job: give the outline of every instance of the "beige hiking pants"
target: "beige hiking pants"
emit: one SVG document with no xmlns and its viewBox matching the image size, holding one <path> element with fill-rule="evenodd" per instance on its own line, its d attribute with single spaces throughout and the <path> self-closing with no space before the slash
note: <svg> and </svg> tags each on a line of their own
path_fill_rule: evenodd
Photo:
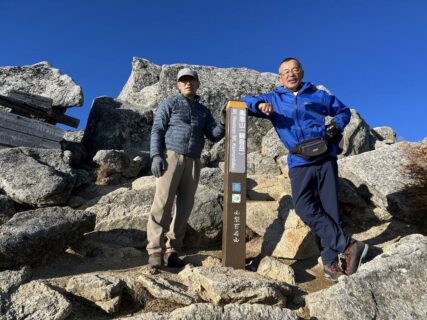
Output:
<svg viewBox="0 0 427 320">
<path fill-rule="evenodd" d="M 167 232 L 166 252 L 179 252 L 181 249 L 188 219 L 193 207 L 195 194 L 198 184 L 200 173 L 200 159 L 196 159 L 177 154 L 176 152 L 168 150 L 166 154 L 167 169 L 163 175 L 156 180 L 156 190 L 147 226 L 147 234 L 148 242 L 147 247 L 148 255 L 157 252 L 161 252 L 164 245 L 164 233 Z M 176 195 L 176 203 L 172 215 L 172 210 L 175 197 Z"/>
</svg>

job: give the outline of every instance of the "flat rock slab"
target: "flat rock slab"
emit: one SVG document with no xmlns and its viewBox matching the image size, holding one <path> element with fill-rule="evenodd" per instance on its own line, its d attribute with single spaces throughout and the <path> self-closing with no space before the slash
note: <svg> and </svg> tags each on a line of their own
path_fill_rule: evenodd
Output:
<svg viewBox="0 0 427 320">
<path fill-rule="evenodd" d="M 4 190 L 9 197 L 16 202 L 33 206 L 48 206 L 64 204 L 69 197 L 76 181 L 76 177 L 73 175 L 71 167 L 71 153 L 67 151 L 44 149 L 20 148 L 9 148 L 0 150 L 0 188 Z"/>
<path fill-rule="evenodd" d="M 319 319 L 329 319 L 333 320 L 346 319 L 358 319 L 362 320 L 381 319 L 397 319 L 401 320 L 420 319 L 427 319 L 427 237 L 417 234 L 413 234 L 403 238 L 385 253 L 381 254 L 371 261 L 363 265 L 356 274 L 349 277 L 341 278 L 337 284 L 327 289 L 306 296 L 306 302 L 310 311 L 310 315 Z"/>
<path fill-rule="evenodd" d="M 118 312 L 123 288 L 123 282 L 113 277 L 103 277 L 102 275 L 90 274 L 84 274 L 82 275 L 75 276 L 68 280 L 66 287 L 67 291 L 72 293 L 77 296 L 81 297 L 93 302 L 106 312 L 111 313 Z"/>
<path fill-rule="evenodd" d="M 286 302 L 286 296 L 291 295 L 291 288 L 286 283 L 272 280 L 255 273 L 242 270 L 236 270 L 232 268 L 220 267 L 208 267 L 210 268 L 198 267 L 195 268 L 188 266 L 178 274 L 188 286 L 197 292 L 204 301 L 212 302 L 217 305 L 225 305 L 231 303 L 261 303 L 269 305 L 285 306 Z"/>
<path fill-rule="evenodd" d="M 135 320 L 192 320 L 196 319 L 211 320 L 236 320 L 241 319 L 256 320 L 260 319 L 277 320 L 297 320 L 298 318 L 295 312 L 287 309 L 265 305 L 255 304 L 229 304 L 223 307 L 218 306 L 206 303 L 193 304 L 193 305 L 177 309 L 168 314 L 150 313 L 141 314 L 137 316 L 128 318 L 122 318 L 120 319 Z"/>
<path fill-rule="evenodd" d="M 35 94 L 51 98 L 54 106 L 68 107 L 71 106 L 83 106 L 83 95 L 81 87 L 76 84 L 70 76 L 61 74 L 60 70 L 53 67 L 47 62 L 41 62 L 33 65 L 9 67 L 0 67 L 0 94 L 5 95 L 12 89 L 19 90 L 28 93 Z"/>
<path fill-rule="evenodd" d="M 66 246 L 77 240 L 85 233 L 93 230 L 95 222 L 94 215 L 83 211 L 70 209 L 65 207 L 51 207 L 40 209 L 27 211 L 17 213 L 8 221 L 0 227 L 0 268 L 8 268 L 25 264 L 30 264 L 41 260 L 48 255 L 60 252 L 66 248 Z"/>
<path fill-rule="evenodd" d="M 39 319 L 62 320 L 67 318 L 72 312 L 71 304 L 63 295 L 58 292 L 53 290 L 44 283 L 40 281 L 33 281 L 20 286 L 5 302 L 4 300 L 0 308 L 0 319 L 5 320 L 28 319 Z"/>
<path fill-rule="evenodd" d="M 0 296 L 6 295 L 13 290 L 17 288 L 22 284 L 30 280 L 31 276 L 31 268 L 28 266 L 23 266 L 22 268 L 15 270 L 7 270 L 0 272 Z"/>
</svg>

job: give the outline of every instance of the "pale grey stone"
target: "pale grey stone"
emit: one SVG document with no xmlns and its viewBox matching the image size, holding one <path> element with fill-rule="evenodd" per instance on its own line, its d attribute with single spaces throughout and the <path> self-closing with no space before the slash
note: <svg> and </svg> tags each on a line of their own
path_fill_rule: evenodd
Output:
<svg viewBox="0 0 427 320">
<path fill-rule="evenodd" d="M 275 201 L 255 201 L 247 203 L 247 212 L 246 223 L 248 227 L 259 235 L 263 237 L 261 252 L 263 256 L 273 256 L 282 258 L 297 259 L 304 259 L 317 256 L 319 252 L 315 239 L 309 227 L 297 216 L 293 207 L 291 196 L 284 196 L 279 202 Z"/>
<path fill-rule="evenodd" d="M 259 152 L 255 151 L 247 154 L 247 175 L 260 175 L 262 174 L 267 175 L 280 175 L 281 172 L 274 159 L 270 156 L 263 155 Z"/>
<path fill-rule="evenodd" d="M 51 288 L 41 281 L 33 281 L 22 285 L 13 293 L 7 301 L 0 309 L 0 318 L 3 320 L 30 319 L 40 319 L 63 320 L 67 319 L 70 316 L 72 309 L 71 303 L 60 293 L 51 289 Z"/>
<path fill-rule="evenodd" d="M 42 206 L 64 204 L 69 197 L 74 186 L 76 179 L 71 169 L 71 155 L 69 151 L 62 152 L 59 150 L 41 149 L 21 148 L 12 148 L 8 149 L 0 150 L 0 186 L 13 201 L 36 206 Z"/>
<path fill-rule="evenodd" d="M 255 320 L 261 319 L 278 320 L 297 320 L 299 319 L 296 313 L 288 309 L 265 305 L 259 304 L 252 304 L 247 303 L 243 304 L 229 304 L 224 307 L 224 312 L 221 319 L 240 320 L 238 319 Z"/>
<path fill-rule="evenodd" d="M 256 273 L 224 267 L 220 268 L 216 267 L 207 268 L 186 266 L 186 268 L 178 274 L 191 289 L 196 291 L 203 300 L 219 305 L 223 305 L 231 303 L 259 303 L 282 306 L 286 305 L 286 296 L 291 295 L 291 289 L 286 283 L 271 280 Z"/>
<path fill-rule="evenodd" d="M 391 144 L 396 142 L 396 138 L 397 134 L 396 133 L 391 127 L 383 126 L 381 127 L 376 127 L 372 129 L 374 136 L 376 136 L 378 140 L 384 141 L 388 144 Z"/>
<path fill-rule="evenodd" d="M 138 190 L 130 190 L 126 188 L 120 188 L 101 197 L 96 204 L 87 208 L 86 211 L 93 212 L 96 216 L 96 223 L 95 230 L 100 231 L 107 231 L 117 229 L 133 229 L 141 231 L 146 231 L 146 226 L 151 206 L 155 191 L 155 185 L 149 185 Z"/>
<path fill-rule="evenodd" d="M 427 270 L 425 266 L 427 262 L 427 237 L 418 234 L 414 234 L 403 238 L 387 252 L 380 255 L 362 266 L 357 273 L 349 277 L 341 277 L 337 284 L 329 288 L 315 293 L 309 294 L 306 298 L 307 305 L 310 310 L 310 315 L 319 319 L 359 319 L 363 320 L 378 319 L 397 319 L 402 320 L 425 319 L 427 315 Z"/>
<path fill-rule="evenodd" d="M 53 99 L 53 105 L 62 107 L 79 106 L 83 106 L 83 95 L 81 87 L 76 84 L 68 75 L 64 75 L 57 69 L 53 67 L 47 62 L 41 62 L 33 65 L 10 67 L 0 67 L 0 94 L 5 95 L 12 90 L 17 90 L 33 94 L 44 96 Z"/>
<path fill-rule="evenodd" d="M 84 135 L 84 130 L 76 130 L 74 131 L 66 131 L 63 138 L 66 141 L 80 143 Z"/>
<path fill-rule="evenodd" d="M 262 139 L 261 148 L 261 152 L 262 154 L 273 158 L 274 159 L 281 156 L 286 155 L 290 152 L 285 148 L 283 143 L 280 139 L 275 129 L 271 128 Z"/>
<path fill-rule="evenodd" d="M 200 175 L 199 182 L 199 184 L 203 185 L 219 192 L 222 193 L 224 192 L 224 174 L 221 169 L 217 168 L 213 168 L 205 167 L 207 168 L 202 168 Z"/>
<path fill-rule="evenodd" d="M 417 146 L 412 143 L 407 144 L 397 143 L 389 147 L 364 153 L 356 156 L 348 157 L 339 160 L 339 175 L 352 183 L 360 195 L 367 201 L 397 217 L 411 223 L 416 223 L 424 220 L 427 212 L 425 208 L 425 203 L 427 196 L 425 188 L 419 187 L 414 187 L 414 182 L 410 175 L 407 174 L 405 164 L 409 164 L 405 148 Z"/>
<path fill-rule="evenodd" d="M 140 156 L 133 157 L 130 154 L 123 150 L 99 150 L 96 154 L 92 160 L 99 166 L 99 170 L 106 172 L 110 175 L 118 173 L 125 178 L 133 178 L 137 176 L 141 170 L 144 164 L 144 159 Z"/>
<path fill-rule="evenodd" d="M 198 303 L 190 306 L 179 308 L 168 314 L 152 313 L 145 313 L 128 318 L 120 318 L 117 320 L 192 320 L 196 319 L 211 320 L 239 320 L 243 319 L 252 320 L 262 320 L 266 319 L 271 320 L 297 320 L 298 318 L 295 312 L 288 309 L 265 305 L 244 303 L 245 304 L 228 304 L 223 307 L 218 306 L 207 303 Z"/>
<path fill-rule="evenodd" d="M 86 299 L 93 302 L 108 313 L 113 313 L 118 311 L 123 289 L 123 284 L 120 279 L 101 275 L 91 274 L 84 274 L 71 277 L 68 281 L 65 289 L 75 295 Z"/>
<path fill-rule="evenodd" d="M 344 148 L 342 154 L 344 156 L 349 156 L 358 154 L 369 151 L 374 149 L 374 144 L 372 136 L 369 125 L 365 121 L 355 109 L 351 109 L 351 118 L 349 124 L 345 128 L 343 134 Z"/>
<path fill-rule="evenodd" d="M 13 291 L 17 288 L 24 283 L 29 281 L 32 275 L 31 268 L 28 266 L 24 266 L 19 269 L 15 270 L 7 270 L 0 272 L 0 296 L 4 296 Z"/>
<path fill-rule="evenodd" d="M 187 290 L 187 289 L 184 285 L 177 282 L 172 282 L 165 278 L 158 277 L 145 275 L 140 275 L 126 280 L 127 285 L 131 287 L 131 288 L 137 285 L 142 285 L 154 298 L 166 300 L 175 303 L 183 305 L 191 305 L 199 300 L 197 295 Z"/>
<path fill-rule="evenodd" d="M 257 269 L 257 273 L 269 278 L 283 282 L 285 282 L 291 285 L 295 285 L 295 273 L 292 267 L 273 257 L 267 257 L 262 258 L 259 264 Z"/>
<path fill-rule="evenodd" d="M 94 224 L 94 216 L 86 212 L 63 207 L 51 207 L 40 209 L 16 213 L 12 218 L 0 227 L 0 268 L 7 268 L 24 264 L 30 264 L 43 259 L 47 256 L 60 252 L 78 239 L 86 232 L 93 230 Z"/>
</svg>

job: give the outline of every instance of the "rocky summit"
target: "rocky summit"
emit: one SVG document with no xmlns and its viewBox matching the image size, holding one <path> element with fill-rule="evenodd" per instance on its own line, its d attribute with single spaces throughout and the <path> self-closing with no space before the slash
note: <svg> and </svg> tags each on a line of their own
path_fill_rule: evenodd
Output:
<svg viewBox="0 0 427 320">
<path fill-rule="evenodd" d="M 99 97 L 94 100 L 85 130 L 66 133 L 59 149 L 41 149 L 22 147 L 0 149 L 0 320 L 30 319 L 87 320 L 100 319 L 205 319 L 358 319 L 427 319 L 427 138 L 419 142 L 397 142 L 395 130 L 386 126 L 371 128 L 356 109 L 352 109 L 351 121 L 344 131 L 344 150 L 339 159 L 339 198 L 346 233 L 370 245 L 367 258 L 357 273 L 332 282 L 324 277 L 316 237 L 294 211 L 285 150 L 268 120 L 248 118 L 246 250 L 246 268 L 241 270 L 222 266 L 221 242 L 223 229 L 224 185 L 224 141 L 206 144 L 201 156 L 202 170 L 194 206 L 187 227 L 183 257 L 188 266 L 181 269 L 166 268 L 154 269 L 147 265 L 147 222 L 157 183 L 150 171 L 150 135 L 154 112 L 162 100 L 176 93 L 176 73 L 183 67 L 191 67 L 199 73 L 201 84 L 199 93 L 203 102 L 218 121 L 223 106 L 229 101 L 270 91 L 278 84 L 275 75 L 248 69 L 176 64 L 159 66 L 143 58 L 134 58 L 130 75 L 118 97 Z M 83 104 L 82 88 L 46 61 L 30 66 L 0 67 L 0 95 L 16 89 L 51 98 L 54 105 L 63 109 Z M 329 90 L 319 83 L 319 90 Z M 9 112 L 8 108 L 0 108 L 0 112 Z"/>
</svg>

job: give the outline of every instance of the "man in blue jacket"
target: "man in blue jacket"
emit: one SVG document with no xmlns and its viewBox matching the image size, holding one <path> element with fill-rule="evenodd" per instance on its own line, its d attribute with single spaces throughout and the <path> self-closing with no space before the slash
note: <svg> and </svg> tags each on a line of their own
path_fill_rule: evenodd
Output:
<svg viewBox="0 0 427 320">
<path fill-rule="evenodd" d="M 205 136 L 215 142 L 219 141 L 225 134 L 224 120 L 217 125 L 209 109 L 199 102 L 199 98 L 196 94 L 200 84 L 198 75 L 195 71 L 188 68 L 183 68 L 177 74 L 177 86 L 180 94 L 166 99 L 159 107 L 155 115 L 151 133 L 151 144 L 152 172 L 156 179 L 156 191 L 150 213 L 147 229 L 149 264 L 155 267 L 161 267 L 163 263 L 169 267 L 184 267 L 184 262 L 177 256 L 181 249 L 188 219 L 192 210 L 201 168 L 200 159 L 201 153 L 205 143 Z M 176 196 L 175 212 L 172 215 L 172 208 Z M 165 245 L 164 236 L 165 231 L 167 240 Z M 162 260 L 162 252 L 165 246 L 165 252 Z"/>
<path fill-rule="evenodd" d="M 300 62 L 294 58 L 287 58 L 282 61 L 279 68 L 279 81 L 282 86 L 276 87 L 274 92 L 258 96 L 248 96 L 243 99 L 249 107 L 249 115 L 269 119 L 272 123 L 285 147 L 291 152 L 288 156 L 289 175 L 291 180 L 292 196 L 296 212 L 320 239 L 322 249 L 321 254 L 324 266 L 325 276 L 335 281 L 342 275 L 349 275 L 356 272 L 367 252 L 368 246 L 364 243 L 353 240 L 342 230 L 342 222 L 339 210 L 337 192 L 338 171 L 337 166 L 337 152 L 336 137 L 340 135 L 350 120 L 351 112 L 340 100 L 324 91 L 318 89 L 309 82 L 302 82 L 304 71 Z M 344 267 L 340 268 L 338 262 L 338 257 L 342 252 L 346 257 Z"/>
</svg>

